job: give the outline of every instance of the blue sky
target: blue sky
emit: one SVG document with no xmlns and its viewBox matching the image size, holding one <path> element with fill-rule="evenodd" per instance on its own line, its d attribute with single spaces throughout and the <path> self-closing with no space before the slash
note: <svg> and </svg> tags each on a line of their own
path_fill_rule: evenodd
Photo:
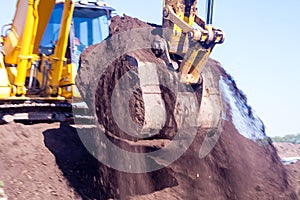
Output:
<svg viewBox="0 0 300 200">
<path fill-rule="evenodd" d="M 284 1 L 276 0 L 266 0 L 262 1 L 256 0 L 216 0 L 214 14 L 214 26 L 223 29 L 226 33 L 226 39 L 225 43 L 216 47 L 211 57 L 219 61 L 222 65 L 235 79 L 240 89 L 242 89 L 247 96 L 250 104 L 254 109 L 259 117 L 264 121 L 268 135 L 277 135 L 300 132 L 300 122 L 298 116 L 300 112 L 300 84 L 298 83 L 300 72 L 300 63 L 298 60 L 300 57 L 300 41 L 297 37 L 300 31 L 300 11 L 300 0 L 288 0 Z M 161 17 L 163 0 L 107 0 L 107 2 L 117 9 L 118 14 L 125 14 L 139 18 L 145 21 L 161 24 Z M 16 0 L 12 0 L 8 1 L 0 0 L 1 4 L 6 6 L 0 6 L 0 14 L 1 12 L 0 24 L 2 25 L 11 21 L 13 17 Z M 204 0 L 199 0 L 198 4 L 200 15 L 203 14 L 205 2 Z"/>
</svg>

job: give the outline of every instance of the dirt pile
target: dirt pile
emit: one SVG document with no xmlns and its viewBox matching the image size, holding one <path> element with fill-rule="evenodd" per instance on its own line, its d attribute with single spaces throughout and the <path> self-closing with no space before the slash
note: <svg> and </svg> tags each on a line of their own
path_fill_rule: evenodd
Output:
<svg viewBox="0 0 300 200">
<path fill-rule="evenodd" d="M 199 151 L 202 143 L 207 134 L 207 130 L 199 127 L 192 143 L 180 158 L 168 166 L 158 170 L 145 173 L 130 173 L 110 168 L 103 164 L 99 163 L 99 183 L 105 198 L 138 199 L 280 199 L 298 199 L 289 184 L 286 171 L 281 163 L 274 147 L 263 132 L 263 128 L 254 129 L 256 138 L 252 140 L 245 138 L 237 129 L 233 121 L 233 116 L 229 102 L 224 99 L 225 119 L 221 136 L 211 152 L 203 159 L 199 159 Z M 131 95 L 130 104 L 118 104 L 116 111 L 120 107 L 129 106 L 130 113 L 119 113 L 125 121 L 131 118 L 140 126 L 144 121 L 144 104 L 139 85 L 138 68 L 139 61 L 150 62 L 164 65 L 164 60 L 155 57 L 150 48 L 151 40 L 155 37 L 154 30 L 157 28 L 133 18 L 127 16 L 121 17 L 117 16 L 112 19 L 110 38 L 99 45 L 94 46 L 81 56 L 81 69 L 77 79 L 77 84 L 83 97 L 94 112 L 98 122 L 102 126 L 106 136 L 113 144 L 127 151 L 139 154 L 158 151 L 168 145 L 178 130 L 172 111 L 174 107 L 174 96 L 167 90 L 162 90 L 167 109 L 167 123 L 163 130 L 149 140 L 138 140 L 128 134 L 116 124 L 112 106 L 114 88 L 122 77 L 127 75 L 129 80 L 136 80 L 122 83 L 125 93 L 127 88 L 135 88 Z M 131 160 L 123 154 L 119 155 L 118 151 L 105 147 L 94 150 L 93 154 L 108 162 L 117 163 L 125 168 L 128 163 L 142 167 L 148 164 L 147 156 Z M 219 63 L 210 59 L 207 65 L 218 80 L 223 80 L 235 94 L 240 94 L 240 92 L 230 77 L 221 67 Z M 84 134 L 89 136 L 85 138 L 84 144 L 95 143 L 97 147 L 104 146 L 96 129 L 87 131 L 83 130 Z M 151 163 L 159 168 L 168 159 L 164 157 L 160 159 L 154 158 Z M 248 115 L 249 119 L 254 119 L 250 109 L 246 103 L 246 99 L 242 96 L 242 100 L 249 112 Z M 201 84 L 195 87 L 197 95 L 201 97 Z M 191 131 L 187 129 L 182 131 L 184 136 L 189 137 Z M 157 74 L 161 75 L 166 72 L 162 70 Z M 94 78 L 95 73 L 100 75 Z M 118 95 L 121 101 L 122 95 Z M 168 81 L 172 81 L 172 76 Z"/>
<path fill-rule="evenodd" d="M 115 145 L 125 150 L 125 155 L 103 144 L 103 137 L 96 128 L 74 128 L 65 124 L 44 124 L 26 125 L 13 123 L 0 126 L 0 180 L 4 182 L 4 189 L 9 199 L 158 199 L 279 199 L 297 199 L 294 189 L 289 185 L 287 172 L 282 165 L 274 147 L 264 135 L 262 127 L 251 129 L 251 139 L 244 138 L 241 127 L 237 128 L 231 103 L 228 98 L 224 98 L 224 124 L 220 138 L 210 153 L 203 159 L 198 158 L 200 147 L 208 133 L 205 128 L 198 128 L 192 143 L 181 157 L 166 167 L 143 173 L 129 173 L 107 167 L 103 162 L 114 161 L 120 166 L 141 169 L 145 167 L 162 167 L 169 158 L 163 157 L 158 158 L 151 156 L 151 163 L 149 157 L 143 156 L 138 159 L 129 159 L 126 152 L 138 154 L 155 152 L 168 146 L 171 140 L 176 141 L 175 135 L 178 130 L 175 117 L 171 112 L 174 108 L 175 96 L 166 88 L 161 87 L 168 114 L 166 125 L 158 135 L 149 139 L 139 140 L 127 135 L 125 130 L 119 128 L 113 119 L 111 106 L 112 90 L 120 78 L 127 74 L 133 82 L 124 82 L 123 89 L 131 87 L 135 88 L 128 104 L 120 105 L 130 107 L 129 111 L 123 118 L 132 118 L 134 122 L 140 125 L 144 122 L 144 114 L 145 106 L 142 98 L 137 75 L 138 70 L 136 60 L 153 62 L 164 65 L 164 60 L 155 58 L 148 43 L 153 39 L 152 34 L 155 27 L 127 16 L 123 17 L 113 17 L 111 28 L 111 37 L 101 45 L 95 45 L 83 54 L 81 60 L 81 70 L 77 80 L 84 99 L 94 99 L 86 102 L 95 109 L 95 116 L 105 132 L 105 136 Z M 247 112 L 244 116 L 249 124 L 253 127 L 256 120 L 246 102 L 246 98 L 240 92 L 232 79 L 220 66 L 218 62 L 211 59 L 207 65 L 218 80 L 225 83 Z M 174 153 L 179 149 L 184 147 L 185 143 L 180 143 L 170 150 Z M 182 131 L 182 136 L 187 138 L 192 132 L 187 128 Z M 104 69 L 97 79 L 92 79 L 99 68 Z M 195 88 L 197 96 L 201 96 L 201 84 Z M 89 153 L 86 148 L 90 145 L 95 146 L 94 151 Z M 127 29 L 130 34 L 118 34 Z M 102 158 L 101 163 L 91 155 Z M 158 74 L 166 73 L 163 68 Z M 124 40 L 129 43 L 117 43 Z M 120 52 L 116 58 L 114 52 Z M 165 82 L 173 80 L 171 76 Z M 140 27 L 144 29 L 135 29 Z"/>
</svg>

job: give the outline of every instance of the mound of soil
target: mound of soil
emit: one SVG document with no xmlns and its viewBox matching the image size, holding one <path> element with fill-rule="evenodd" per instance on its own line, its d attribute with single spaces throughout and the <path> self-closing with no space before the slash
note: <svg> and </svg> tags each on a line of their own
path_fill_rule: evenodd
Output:
<svg viewBox="0 0 300 200">
<path fill-rule="evenodd" d="M 221 136 L 213 150 L 203 159 L 199 159 L 199 150 L 208 130 L 199 127 L 194 141 L 185 153 L 173 163 L 157 171 L 137 174 L 124 172 L 109 168 L 104 165 L 98 165 L 101 176 L 101 183 L 107 198 L 136 199 L 266 199 L 297 199 L 296 195 L 289 183 L 286 171 L 281 163 L 274 147 L 268 138 L 257 142 L 248 139 L 241 135 L 232 121 L 230 110 L 227 104 L 225 121 Z M 94 112 L 98 122 L 104 127 L 107 137 L 116 145 L 131 152 L 140 153 L 158 150 L 168 144 L 164 142 L 172 139 L 177 129 L 172 112 L 167 112 L 167 127 L 172 127 L 159 133 L 157 137 L 145 140 L 141 143 L 128 135 L 119 128 L 115 122 L 112 113 L 111 102 L 112 92 L 119 79 L 129 71 L 133 71 L 129 79 L 134 80 L 138 79 L 136 74 L 139 61 L 165 64 L 163 59 L 155 57 L 148 45 L 141 49 L 132 47 L 138 43 L 149 44 L 153 38 L 153 31 L 143 32 L 144 28 L 153 29 L 157 28 L 136 19 L 126 16 L 122 17 L 117 16 L 112 19 L 110 38 L 99 46 L 95 46 L 81 56 L 81 69 L 77 79 L 77 84 L 83 97 L 87 102 L 90 108 L 95 108 Z M 132 87 L 137 88 L 129 105 L 121 104 L 117 107 L 132 106 L 135 111 L 127 114 L 123 119 L 132 118 L 139 124 L 143 124 L 144 107 L 138 81 L 133 85 L 129 85 L 133 82 L 125 83 L 124 89 Z M 94 152 L 96 156 L 125 165 L 127 157 L 121 157 L 115 152 L 108 149 Z M 213 76 L 233 84 L 229 75 L 223 70 L 218 62 L 210 60 L 206 67 L 212 68 Z M 173 110 L 174 98 L 168 91 L 163 91 L 164 99 L 169 110 Z M 96 133 L 91 134 L 91 141 L 86 143 L 93 142 L 98 146 L 103 145 Z M 145 159 L 131 161 L 138 165 L 145 165 Z M 95 72 L 99 72 L 100 67 L 101 76 L 93 79 Z M 231 85 L 235 93 L 240 93 L 236 85 Z M 197 85 L 196 90 L 201 96 L 201 86 Z M 115 53 L 121 50 L 124 53 L 117 57 Z M 158 166 L 165 160 L 155 161 Z M 188 129 L 183 133 L 189 135 Z M 89 91 L 96 91 L 95 95 Z M 99 59 L 99 54 L 104 57 Z M 107 58 L 112 59 L 111 61 L 105 60 Z M 162 70 L 158 74 L 166 72 Z M 242 101 L 246 102 L 245 97 Z M 125 32 L 127 34 L 119 34 Z"/>
</svg>

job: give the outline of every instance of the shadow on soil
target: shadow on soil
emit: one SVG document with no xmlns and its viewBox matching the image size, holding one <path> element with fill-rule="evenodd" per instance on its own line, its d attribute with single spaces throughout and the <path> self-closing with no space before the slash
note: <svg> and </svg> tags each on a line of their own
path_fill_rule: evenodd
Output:
<svg viewBox="0 0 300 200">
<path fill-rule="evenodd" d="M 132 174 L 120 172 L 113 169 L 109 168 L 102 164 L 89 153 L 83 145 L 77 133 L 76 129 L 68 125 L 61 124 L 59 129 L 50 129 L 43 132 L 45 145 L 54 155 L 56 159 L 56 162 L 63 174 L 68 181 L 71 187 L 73 187 L 80 197 L 84 199 L 99 199 L 120 198 L 122 199 L 129 195 L 137 195 L 148 194 L 168 187 L 172 187 L 178 185 L 177 180 L 164 169 L 146 174 Z M 148 184 L 142 188 L 140 185 L 147 183 L 146 179 L 150 179 L 150 185 Z"/>
<path fill-rule="evenodd" d="M 70 184 L 83 199 L 104 199 L 108 198 L 103 190 L 102 190 L 98 180 L 99 176 L 99 164 L 97 160 L 86 150 L 77 134 L 76 129 L 71 127 L 67 125 L 61 124 L 59 129 L 50 129 L 43 132 L 44 138 L 44 142 L 46 146 L 54 155 L 56 159 L 56 162 L 63 174 Z"/>
</svg>

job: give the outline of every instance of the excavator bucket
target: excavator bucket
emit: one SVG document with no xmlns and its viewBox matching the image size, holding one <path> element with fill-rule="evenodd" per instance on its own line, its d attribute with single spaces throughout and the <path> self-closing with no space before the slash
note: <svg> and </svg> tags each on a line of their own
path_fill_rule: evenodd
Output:
<svg viewBox="0 0 300 200">
<path fill-rule="evenodd" d="M 219 78 L 214 77 L 212 69 L 205 67 L 201 74 L 203 82 L 196 84 L 188 84 L 180 82 L 180 73 L 175 70 L 170 70 L 168 63 L 164 58 L 165 54 L 160 57 L 156 56 L 152 48 L 153 46 L 152 42 L 158 37 L 152 33 L 163 32 L 146 24 L 145 27 L 130 30 L 113 35 L 98 45 L 85 51 L 81 56 L 81 63 L 80 70 L 76 79 L 76 84 L 83 98 L 95 119 L 95 123 L 111 137 L 117 138 L 123 140 L 141 140 L 149 138 L 162 138 L 169 139 L 188 136 L 180 131 L 185 130 L 196 133 L 199 128 L 206 129 L 211 140 L 216 135 L 222 124 L 222 103 L 219 88 Z M 206 152 L 208 148 L 202 150 L 202 155 Z M 135 41 L 134 44 L 127 41 Z M 73 110 L 75 116 L 77 111 Z"/>
</svg>

